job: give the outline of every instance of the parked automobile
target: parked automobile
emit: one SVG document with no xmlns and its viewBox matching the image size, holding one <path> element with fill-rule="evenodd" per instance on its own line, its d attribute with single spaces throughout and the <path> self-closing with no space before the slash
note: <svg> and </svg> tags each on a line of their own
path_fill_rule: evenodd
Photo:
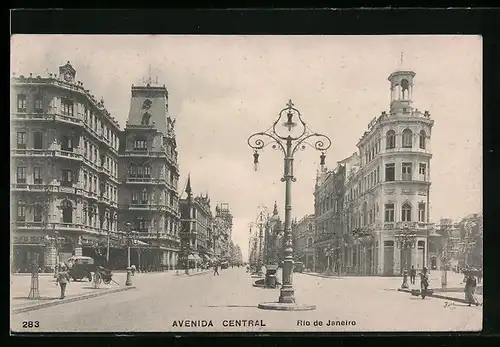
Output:
<svg viewBox="0 0 500 347">
<path fill-rule="evenodd" d="M 73 256 L 67 260 L 69 267 L 69 276 L 75 281 L 79 281 L 87 277 L 90 283 L 92 280 L 92 274 L 96 269 L 96 265 L 93 258 L 84 256 Z"/>
<path fill-rule="evenodd" d="M 292 271 L 302 273 L 304 270 L 304 264 L 301 262 L 295 262 L 294 265 L 294 270 Z"/>
</svg>

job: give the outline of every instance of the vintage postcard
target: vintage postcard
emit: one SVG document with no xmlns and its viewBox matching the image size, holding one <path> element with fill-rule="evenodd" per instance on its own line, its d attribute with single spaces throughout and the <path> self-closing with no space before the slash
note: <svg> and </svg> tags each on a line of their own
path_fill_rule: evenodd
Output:
<svg viewBox="0 0 500 347">
<path fill-rule="evenodd" d="M 483 306 L 482 127 L 482 38 L 477 36 L 366 36 L 13 35 L 11 41 L 11 245 L 11 332 L 328 332 L 481 331 Z"/>
</svg>

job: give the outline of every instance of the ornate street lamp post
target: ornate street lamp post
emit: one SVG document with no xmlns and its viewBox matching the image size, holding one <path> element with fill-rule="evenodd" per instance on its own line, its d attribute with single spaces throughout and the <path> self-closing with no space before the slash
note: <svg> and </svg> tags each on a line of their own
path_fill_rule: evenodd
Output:
<svg viewBox="0 0 500 347">
<path fill-rule="evenodd" d="M 416 235 L 415 231 L 409 229 L 408 226 L 404 226 L 399 234 L 395 235 L 398 248 L 402 250 L 410 250 L 415 248 L 417 235 Z M 401 286 L 402 289 L 408 288 L 407 276 L 408 274 L 407 265 L 408 267 L 406 256 L 404 257 L 403 272 L 403 282 Z"/>
<path fill-rule="evenodd" d="M 254 159 L 255 171 L 257 167 L 259 155 L 258 151 L 271 144 L 273 149 L 281 150 L 284 155 L 284 173 L 281 180 L 285 183 L 285 246 L 283 272 L 283 282 L 280 292 L 278 303 L 270 303 L 260 304 L 259 308 L 265 309 L 286 310 L 310 310 L 315 309 L 315 305 L 299 305 L 295 304 L 294 290 L 292 282 L 293 264 L 293 252 L 291 222 L 291 183 L 297 181 L 293 174 L 293 159 L 294 155 L 297 150 L 304 150 L 308 144 L 317 150 L 321 151 L 320 160 L 321 165 L 325 165 L 325 151 L 330 147 L 331 143 L 330 139 L 324 135 L 310 131 L 305 122 L 302 120 L 300 112 L 295 108 L 291 100 L 288 101 L 287 107 L 281 110 L 278 118 L 269 129 L 263 132 L 254 133 L 248 139 L 249 146 L 254 149 Z M 305 140 L 316 138 L 315 144 L 310 144 Z"/>
<path fill-rule="evenodd" d="M 127 253 L 127 267 L 130 268 L 131 264 L 131 246 L 132 246 L 135 239 L 135 231 L 131 229 L 132 223 L 128 222 L 126 224 L 125 222 L 126 229 L 126 233 Z"/>
<path fill-rule="evenodd" d="M 249 268 L 252 264 L 252 232 L 253 222 L 252 222 L 248 224 L 249 230 L 249 235 L 248 252 L 248 262 Z"/>
<path fill-rule="evenodd" d="M 259 206 L 260 210 L 261 209 L 258 215 L 256 222 L 256 226 L 257 226 L 259 231 L 258 238 L 258 251 L 257 270 L 257 274 L 258 276 L 262 276 L 264 275 L 262 271 L 263 263 L 263 254 L 264 232 L 264 228 L 266 224 L 267 212 L 267 208 L 264 206 Z"/>
</svg>

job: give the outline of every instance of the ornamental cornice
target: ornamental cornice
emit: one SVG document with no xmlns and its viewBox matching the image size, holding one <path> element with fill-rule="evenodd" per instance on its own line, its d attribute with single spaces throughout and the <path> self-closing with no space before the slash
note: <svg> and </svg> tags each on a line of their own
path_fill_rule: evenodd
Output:
<svg viewBox="0 0 500 347">
<path fill-rule="evenodd" d="M 50 78 L 43 78 L 39 76 L 35 78 L 31 77 L 25 77 L 21 75 L 20 77 L 15 77 L 11 78 L 11 82 L 12 86 L 27 86 L 36 88 L 53 87 L 67 91 L 77 93 L 85 98 L 89 103 L 92 106 L 107 119 L 109 123 L 113 124 L 116 130 L 120 130 L 120 127 L 118 123 L 104 107 L 103 101 L 98 101 L 94 95 L 90 94 L 90 90 L 84 88 L 82 82 L 78 81 L 76 84 L 60 80 L 56 78 L 48 77 Z"/>
</svg>

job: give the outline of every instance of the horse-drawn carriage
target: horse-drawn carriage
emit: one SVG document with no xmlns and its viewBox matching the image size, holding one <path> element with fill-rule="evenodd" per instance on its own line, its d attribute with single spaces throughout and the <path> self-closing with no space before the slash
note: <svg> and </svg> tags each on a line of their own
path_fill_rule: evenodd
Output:
<svg viewBox="0 0 500 347">
<path fill-rule="evenodd" d="M 99 285 L 102 281 L 105 285 L 111 283 L 112 279 L 112 273 L 110 269 L 105 268 L 101 266 L 97 266 L 95 271 L 94 274 L 94 282 Z"/>
</svg>

